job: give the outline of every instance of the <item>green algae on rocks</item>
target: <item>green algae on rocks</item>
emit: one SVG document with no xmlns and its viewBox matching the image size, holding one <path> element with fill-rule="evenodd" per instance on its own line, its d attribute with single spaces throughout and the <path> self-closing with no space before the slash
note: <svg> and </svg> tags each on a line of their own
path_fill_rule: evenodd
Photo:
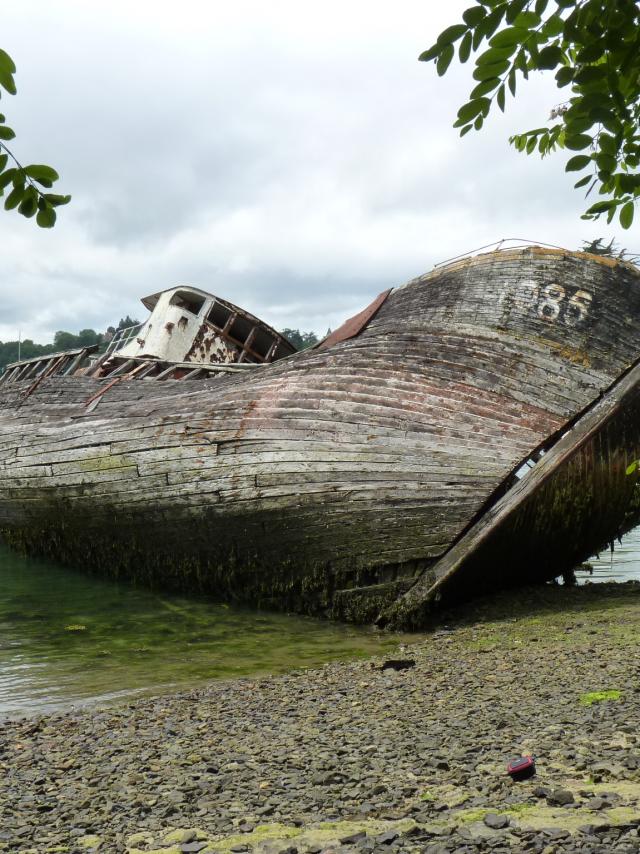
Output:
<svg viewBox="0 0 640 854">
<path fill-rule="evenodd" d="M 605 690 L 605 691 L 585 693 L 580 698 L 580 703 L 585 706 L 591 706 L 592 704 L 607 701 L 618 701 L 622 696 L 622 692 L 618 690 Z"/>
</svg>

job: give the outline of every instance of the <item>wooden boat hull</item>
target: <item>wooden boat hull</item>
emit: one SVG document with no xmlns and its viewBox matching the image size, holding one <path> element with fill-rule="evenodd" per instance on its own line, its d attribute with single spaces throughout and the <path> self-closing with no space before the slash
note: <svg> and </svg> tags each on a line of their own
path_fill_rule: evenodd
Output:
<svg viewBox="0 0 640 854">
<path fill-rule="evenodd" d="M 469 258 L 393 290 L 356 337 L 245 372 L 192 383 L 144 380 L 117 383 L 95 401 L 106 380 L 70 376 L 45 378 L 30 395 L 28 382 L 0 387 L 0 533 L 9 544 L 96 572 L 205 593 L 247 603 L 368 622 L 379 616 L 393 625 L 418 625 L 437 596 L 549 578 L 640 519 L 635 506 L 635 475 L 625 475 L 626 465 L 640 454 L 633 386 L 608 423 L 599 424 L 589 448 L 559 461 L 556 472 L 570 472 L 550 496 L 541 487 L 524 517 L 511 507 L 491 548 L 475 545 L 451 574 L 441 570 L 457 546 L 520 486 L 515 475 L 524 462 L 546 451 L 539 468 L 562 441 L 574 442 L 577 425 L 604 399 L 609 399 L 640 356 L 640 273 L 632 266 L 574 253 L 532 247 Z M 584 497 L 595 484 L 602 494 L 591 504 Z M 532 538 L 521 534 L 535 516 Z M 570 526 L 573 548 L 564 548 Z"/>
</svg>

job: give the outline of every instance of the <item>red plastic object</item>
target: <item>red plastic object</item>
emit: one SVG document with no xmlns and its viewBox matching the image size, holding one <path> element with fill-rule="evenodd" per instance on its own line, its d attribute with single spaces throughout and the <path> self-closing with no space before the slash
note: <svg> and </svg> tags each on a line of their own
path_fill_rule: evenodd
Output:
<svg viewBox="0 0 640 854">
<path fill-rule="evenodd" d="M 528 755 L 509 761 L 507 768 L 507 772 L 515 782 L 528 779 L 534 775 L 536 771 L 535 766 L 535 757 Z"/>
</svg>

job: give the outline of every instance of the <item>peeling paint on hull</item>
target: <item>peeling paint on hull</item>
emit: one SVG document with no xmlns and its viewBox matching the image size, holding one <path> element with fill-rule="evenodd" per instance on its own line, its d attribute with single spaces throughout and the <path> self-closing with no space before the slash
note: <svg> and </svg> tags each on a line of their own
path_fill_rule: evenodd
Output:
<svg viewBox="0 0 640 854">
<path fill-rule="evenodd" d="M 563 458 L 553 485 L 542 486 L 525 511 L 514 509 L 493 539 L 443 582 L 437 568 L 485 517 L 519 487 L 513 473 L 543 448 L 549 457 L 561 438 L 609 394 L 640 357 L 640 272 L 627 264 L 606 262 L 583 254 L 530 248 L 493 253 L 459 262 L 395 289 L 358 337 L 254 369 L 250 375 L 224 375 L 192 384 L 126 380 L 105 392 L 90 412 L 85 405 L 106 382 L 88 377 L 50 377 L 27 398 L 20 383 L 0 387 L 0 531 L 13 546 L 100 573 L 207 593 L 237 601 L 365 622 L 390 613 L 393 625 L 419 625 L 434 594 L 463 595 L 474 590 L 547 579 L 588 554 L 595 538 L 599 544 L 639 520 L 634 478 L 625 475 L 626 464 L 640 453 L 634 385 L 613 415 L 575 455 Z"/>
</svg>

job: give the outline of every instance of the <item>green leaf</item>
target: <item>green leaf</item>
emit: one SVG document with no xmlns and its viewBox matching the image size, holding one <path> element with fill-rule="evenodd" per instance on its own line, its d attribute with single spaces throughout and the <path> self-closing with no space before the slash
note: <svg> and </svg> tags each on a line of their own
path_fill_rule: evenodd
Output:
<svg viewBox="0 0 640 854">
<path fill-rule="evenodd" d="M 505 87 L 503 83 L 498 90 L 496 94 L 496 98 L 499 109 L 504 113 L 505 107 Z"/>
<path fill-rule="evenodd" d="M 15 175 L 18 170 L 15 168 L 11 168 L 6 171 L 0 174 L 0 195 L 2 195 L 4 190 L 7 185 L 11 183 Z"/>
<path fill-rule="evenodd" d="M 557 13 L 548 18 L 542 28 L 542 33 L 547 37 L 554 37 L 560 35 L 564 30 L 564 19 Z"/>
<path fill-rule="evenodd" d="M 505 7 L 500 6 L 489 14 L 485 19 L 480 22 L 476 28 L 476 32 L 481 34 L 488 39 L 494 34 L 500 24 L 505 12 Z"/>
<path fill-rule="evenodd" d="M 506 48 L 522 44 L 527 35 L 527 31 L 513 26 L 497 32 L 489 42 L 490 47 L 495 48 Z"/>
<path fill-rule="evenodd" d="M 604 172 L 612 173 L 617 168 L 617 161 L 615 157 L 607 154 L 597 154 L 595 159 L 598 169 Z"/>
<path fill-rule="evenodd" d="M 526 152 L 528 155 L 532 153 L 535 149 L 537 142 L 537 141 L 536 137 L 531 137 L 528 141 L 526 147 Z"/>
<path fill-rule="evenodd" d="M 475 120 L 473 124 L 473 125 L 476 130 L 480 130 L 482 128 L 483 124 L 483 117 L 482 115 L 478 115 Z"/>
<path fill-rule="evenodd" d="M 8 155 L 6 154 L 0 154 L 0 173 L 4 170 L 7 164 L 8 160 Z"/>
<path fill-rule="evenodd" d="M 593 62 L 599 59 L 604 54 L 605 48 L 601 41 L 597 41 L 586 45 L 579 51 L 576 57 L 576 63 L 581 64 Z"/>
<path fill-rule="evenodd" d="M 52 206 L 47 205 L 40 209 L 39 208 L 36 220 L 38 225 L 43 228 L 50 228 L 54 226 L 56 221 L 56 213 Z"/>
<path fill-rule="evenodd" d="M 454 56 L 454 46 L 451 44 L 447 44 L 443 49 L 436 63 L 436 68 L 438 76 L 443 76 L 446 72 Z"/>
<path fill-rule="evenodd" d="M 569 84 L 573 79 L 575 73 L 575 69 L 569 66 L 562 66 L 556 73 L 555 78 L 557 83 L 560 88 Z"/>
<path fill-rule="evenodd" d="M 477 66 L 497 63 L 507 59 L 513 54 L 515 47 L 513 48 L 504 48 L 500 49 L 496 48 L 490 48 L 478 56 L 476 60 L 476 64 Z"/>
<path fill-rule="evenodd" d="M 571 158 L 570 158 L 565 167 L 565 171 L 569 172 L 574 171 L 579 171 L 583 169 L 591 163 L 591 157 L 587 155 L 577 155 Z"/>
<path fill-rule="evenodd" d="M 541 16 L 535 12 L 527 11 L 523 11 L 514 19 L 514 25 L 517 27 L 528 29 L 536 27 L 541 23 Z"/>
<path fill-rule="evenodd" d="M 437 43 L 422 53 L 418 57 L 419 61 L 429 61 L 434 59 L 439 56 L 442 50 L 442 46 Z"/>
<path fill-rule="evenodd" d="M 455 24 L 445 29 L 437 38 L 437 44 L 442 46 L 452 44 L 464 35 L 468 31 L 468 27 L 464 24 Z"/>
<path fill-rule="evenodd" d="M 546 69 L 550 70 L 555 68 L 558 64 L 562 62 L 563 54 L 561 49 L 557 46 L 553 45 L 549 45 L 541 50 L 536 63 L 536 67 L 539 69 Z"/>
<path fill-rule="evenodd" d="M 590 146 L 593 141 L 592 137 L 587 134 L 577 134 L 573 136 L 567 136 L 565 140 L 565 146 L 571 150 L 582 150 Z"/>
<path fill-rule="evenodd" d="M 636 460 L 637 461 L 633 461 L 630 465 L 628 465 L 625 471 L 626 475 L 630 475 L 634 473 L 638 468 L 640 464 L 640 461 Z"/>
<path fill-rule="evenodd" d="M 45 200 L 54 207 L 65 205 L 69 203 L 71 199 L 71 195 L 49 194 L 49 193 L 44 195 Z"/>
<path fill-rule="evenodd" d="M 15 64 L 11 58 L 4 50 L 0 49 L 0 70 L 7 74 L 13 75 L 16 71 L 16 67 Z"/>
<path fill-rule="evenodd" d="M 587 66 L 579 70 L 574 76 L 574 81 L 582 85 L 591 83 L 592 82 L 602 80 L 607 76 L 607 70 L 605 65 L 598 65 L 596 66 Z"/>
<path fill-rule="evenodd" d="M 0 67 L 0 85 L 10 94 L 15 95 L 17 90 L 13 76 L 13 74 L 3 71 Z"/>
<path fill-rule="evenodd" d="M 19 213 L 28 218 L 32 217 L 36 212 L 38 208 L 38 197 L 36 192 L 30 187 L 31 192 L 28 190 L 18 208 Z"/>
<path fill-rule="evenodd" d="M 516 73 L 513 68 L 508 75 L 508 85 L 511 92 L 512 96 L 515 96 L 516 92 Z"/>
<path fill-rule="evenodd" d="M 465 34 L 459 45 L 458 56 L 461 63 L 465 63 L 469 58 L 471 53 L 472 41 L 472 34 L 470 31 Z"/>
<path fill-rule="evenodd" d="M 15 132 L 9 127 L 5 125 L 4 126 L 0 125 L 0 140 L 4 140 L 6 141 L 15 138 Z"/>
<path fill-rule="evenodd" d="M 591 206 L 586 213 L 592 215 L 598 215 L 607 211 L 611 209 L 615 208 L 615 203 L 613 200 L 611 200 L 598 202 Z"/>
<path fill-rule="evenodd" d="M 506 23 L 512 24 L 517 17 L 528 4 L 529 0 L 512 0 L 508 4 L 506 12 Z"/>
<path fill-rule="evenodd" d="M 25 189 L 21 186 L 17 186 L 19 187 L 14 187 L 10 194 L 6 198 L 4 205 L 5 210 L 10 210 L 15 208 L 19 205 L 23 198 L 25 194 Z"/>
<path fill-rule="evenodd" d="M 490 105 L 490 100 L 485 97 L 483 98 L 479 98 L 469 102 L 461 107 L 458 113 L 458 121 L 459 125 L 466 124 L 479 114 L 484 112 L 488 112 Z"/>
<path fill-rule="evenodd" d="M 468 26 L 474 28 L 486 15 L 485 9 L 481 6 L 476 5 L 469 8 L 462 13 L 462 18 Z"/>
<path fill-rule="evenodd" d="M 500 76 L 512 66 L 508 60 L 487 65 L 483 65 L 477 66 L 472 75 L 474 79 L 481 81 L 491 78 Z"/>
<path fill-rule="evenodd" d="M 481 82 L 474 88 L 470 94 L 470 99 L 473 100 L 486 94 L 496 88 L 500 83 L 500 78 L 494 77 L 495 78 L 490 78 Z"/>
<path fill-rule="evenodd" d="M 592 180 L 592 175 L 587 175 L 582 178 L 577 182 L 574 184 L 574 188 L 580 188 L 584 186 Z"/>
<path fill-rule="evenodd" d="M 574 119 L 570 119 L 566 121 L 566 132 L 570 135 L 583 133 L 591 128 L 594 123 L 592 119 L 585 117 L 581 117 Z"/>
<path fill-rule="evenodd" d="M 51 186 L 51 184 L 59 179 L 59 175 L 52 167 L 42 164 L 32 164 L 25 167 L 24 171 L 27 176 L 37 181 L 45 186 Z"/>
<path fill-rule="evenodd" d="M 469 124 L 460 131 L 460 137 L 462 137 L 465 135 L 472 129 L 473 125 Z"/>
<path fill-rule="evenodd" d="M 534 9 L 536 14 L 540 16 L 544 13 L 548 4 L 548 0 L 536 0 Z"/>
<path fill-rule="evenodd" d="M 615 157 L 617 153 L 617 147 L 615 139 L 606 133 L 601 132 L 598 137 L 598 143 L 601 151 Z"/>
<path fill-rule="evenodd" d="M 612 110 L 601 107 L 595 107 L 589 111 L 589 117 L 594 121 L 602 124 L 609 129 L 614 128 L 619 126 L 618 120 Z"/>
<path fill-rule="evenodd" d="M 632 224 L 634 216 L 634 203 L 631 201 L 625 204 L 621 209 L 619 215 L 620 223 L 624 230 L 629 229 Z"/>
</svg>

